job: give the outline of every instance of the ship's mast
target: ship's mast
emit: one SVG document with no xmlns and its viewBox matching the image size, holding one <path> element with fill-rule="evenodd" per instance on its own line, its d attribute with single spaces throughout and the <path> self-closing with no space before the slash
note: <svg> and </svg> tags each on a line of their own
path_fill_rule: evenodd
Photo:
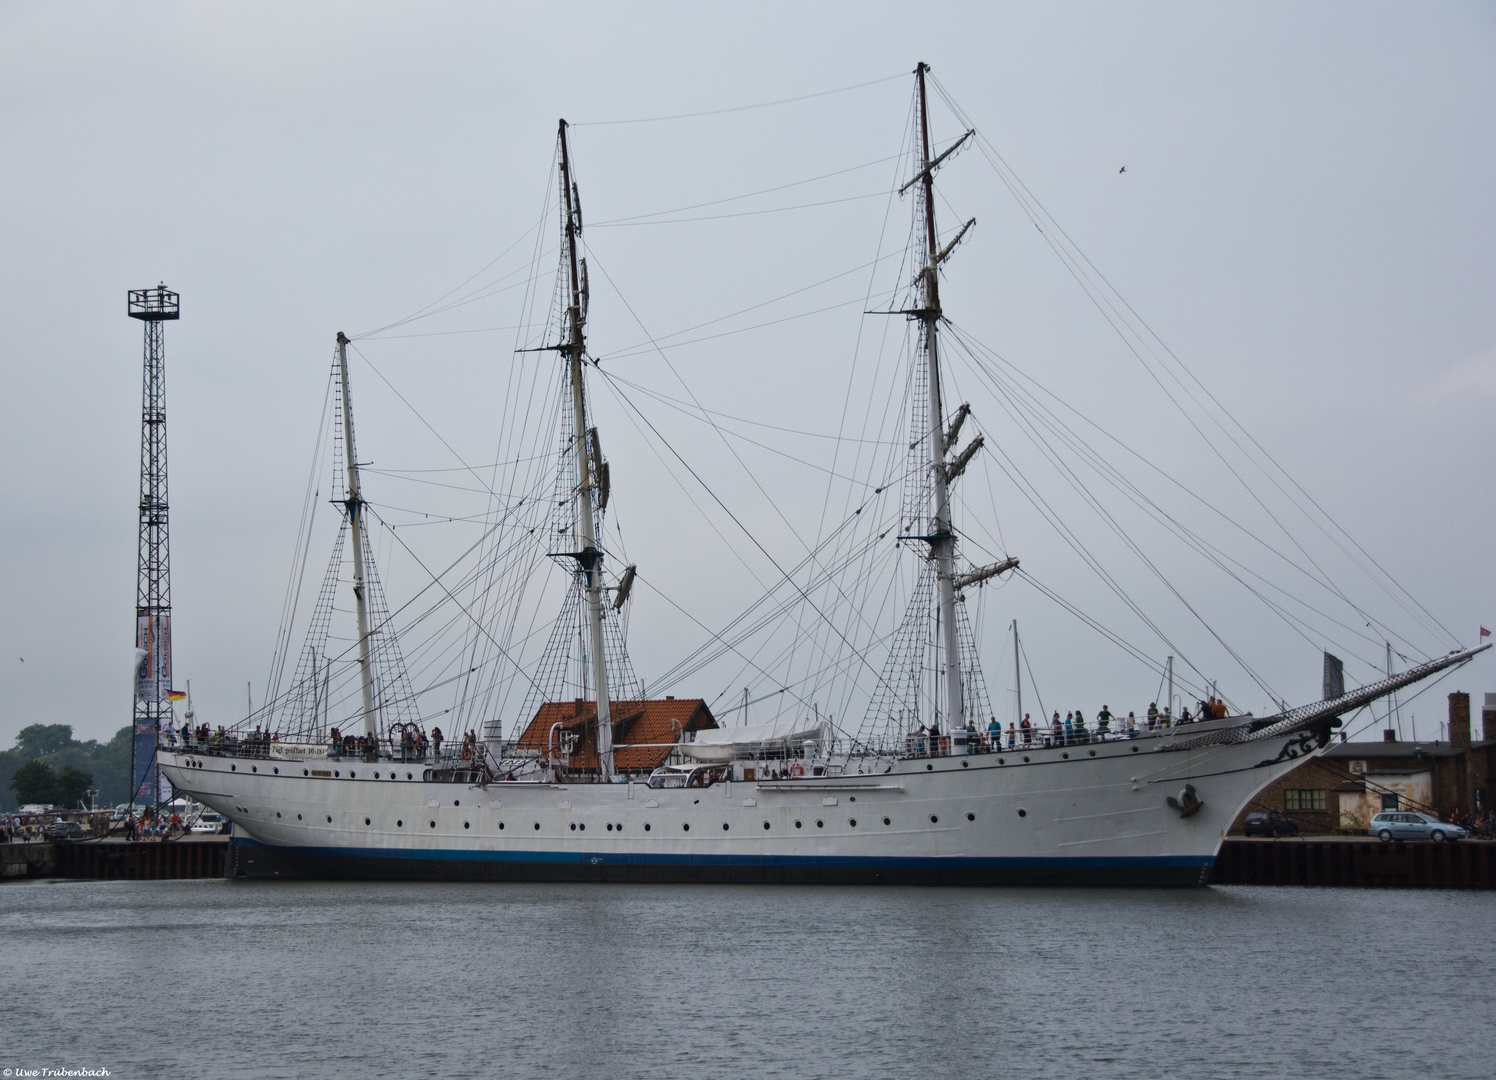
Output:
<svg viewBox="0 0 1496 1080">
<path fill-rule="evenodd" d="M 945 661 L 945 725 L 952 738 L 952 748 L 963 739 L 963 699 L 955 603 L 955 540 L 949 502 L 945 433 L 941 397 L 938 327 L 941 315 L 938 287 L 939 249 L 934 215 L 933 186 L 934 161 L 931 156 L 926 89 L 927 65 L 921 62 L 916 68 L 922 160 L 921 174 L 926 250 L 926 261 L 921 274 L 921 300 L 917 315 L 922 323 L 929 392 L 929 439 L 934 500 L 934 511 L 927 538 L 936 570 L 939 624 Z"/>
<path fill-rule="evenodd" d="M 353 551 L 353 582 L 359 639 L 358 643 L 364 729 L 366 735 L 377 736 L 370 654 L 370 634 L 363 554 L 362 500 L 355 442 L 348 367 L 346 355 L 348 338 L 340 331 L 337 335 L 338 357 L 341 386 L 348 491 L 345 506 L 349 521 Z"/>
<path fill-rule="evenodd" d="M 574 443 L 577 466 L 582 548 L 576 555 L 585 582 L 593 682 L 597 707 L 597 730 L 596 745 L 602 779 L 607 782 L 613 774 L 612 728 L 603 633 L 603 554 L 597 545 L 594 515 L 594 495 L 596 479 L 589 456 L 591 433 L 587 423 L 583 378 L 584 334 L 584 309 L 577 243 L 581 222 L 576 190 L 570 171 L 567 122 L 562 119 L 559 126 L 562 189 L 566 217 L 564 232 L 568 273 L 567 338 L 561 349 L 567 358 L 572 394 Z"/>
</svg>

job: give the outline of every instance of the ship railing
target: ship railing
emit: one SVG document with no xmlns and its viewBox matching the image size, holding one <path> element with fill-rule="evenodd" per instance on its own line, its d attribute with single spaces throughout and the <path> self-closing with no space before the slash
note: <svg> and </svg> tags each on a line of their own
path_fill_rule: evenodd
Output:
<svg viewBox="0 0 1496 1080">
<path fill-rule="evenodd" d="M 899 751 L 904 758 L 928 758 L 1014 752 L 1032 749 L 1048 749 L 1122 742 L 1138 739 L 1181 735 L 1199 730 L 1191 723 L 1160 724 L 1151 729 L 1141 722 L 1131 729 L 1118 725 L 1114 717 L 1112 725 L 1104 729 L 1093 726 L 1057 732 L 1050 728 L 1033 727 L 1026 735 L 1021 731 L 974 731 L 958 732 L 954 739 L 948 732 L 933 736 L 916 732 L 905 736 Z"/>
</svg>

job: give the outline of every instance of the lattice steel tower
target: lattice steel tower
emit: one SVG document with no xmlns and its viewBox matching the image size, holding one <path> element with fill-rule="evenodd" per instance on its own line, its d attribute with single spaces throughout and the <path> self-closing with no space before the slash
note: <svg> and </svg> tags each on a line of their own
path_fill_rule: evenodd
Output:
<svg viewBox="0 0 1496 1080">
<path fill-rule="evenodd" d="M 132 802 L 150 805 L 165 797 L 157 765 L 156 753 L 160 729 L 171 724 L 171 662 L 166 423 L 163 321 L 179 319 L 179 296 L 162 286 L 128 291 L 128 317 L 144 321 L 143 410 L 139 515 L 139 560 L 137 594 L 137 663 L 133 711 Z"/>
</svg>

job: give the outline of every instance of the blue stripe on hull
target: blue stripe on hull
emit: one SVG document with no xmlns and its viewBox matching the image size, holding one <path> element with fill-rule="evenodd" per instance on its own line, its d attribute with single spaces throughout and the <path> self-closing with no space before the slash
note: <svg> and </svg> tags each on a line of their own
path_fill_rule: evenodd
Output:
<svg viewBox="0 0 1496 1080">
<path fill-rule="evenodd" d="M 1025 885 L 1203 885 L 1215 856 L 1182 856 L 1042 858 L 790 856 L 586 853 L 307 847 L 278 847 L 235 836 L 225 867 L 229 877 L 301 877 L 385 880 L 664 882 Z"/>
</svg>

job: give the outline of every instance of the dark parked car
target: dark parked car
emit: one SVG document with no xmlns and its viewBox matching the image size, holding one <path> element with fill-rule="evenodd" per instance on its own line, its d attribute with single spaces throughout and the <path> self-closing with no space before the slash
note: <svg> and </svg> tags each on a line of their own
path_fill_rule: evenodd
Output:
<svg viewBox="0 0 1496 1080">
<path fill-rule="evenodd" d="M 1260 835 L 1272 837 L 1281 836 L 1296 836 L 1300 833 L 1298 825 L 1279 811 L 1259 811 L 1249 814 L 1244 823 L 1243 831 L 1246 836 Z"/>
<path fill-rule="evenodd" d="M 75 822 L 64 821 L 50 823 L 45 830 L 45 837 L 50 840 L 63 840 L 80 839 L 87 835 L 84 829 Z"/>
</svg>

